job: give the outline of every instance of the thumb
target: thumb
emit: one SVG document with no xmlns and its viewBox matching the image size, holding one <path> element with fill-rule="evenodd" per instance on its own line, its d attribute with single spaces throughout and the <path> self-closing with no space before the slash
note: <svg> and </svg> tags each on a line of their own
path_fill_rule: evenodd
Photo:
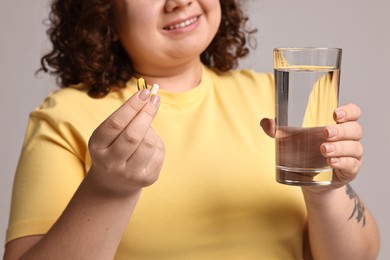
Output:
<svg viewBox="0 0 390 260">
<path fill-rule="evenodd" d="M 270 137 L 274 138 L 275 136 L 275 119 L 264 118 L 260 120 L 260 125 L 265 133 Z"/>
</svg>

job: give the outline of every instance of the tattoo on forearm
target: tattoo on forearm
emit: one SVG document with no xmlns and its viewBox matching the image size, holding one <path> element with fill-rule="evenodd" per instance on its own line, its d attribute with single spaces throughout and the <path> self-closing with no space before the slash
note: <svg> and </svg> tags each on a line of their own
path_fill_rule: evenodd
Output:
<svg viewBox="0 0 390 260">
<path fill-rule="evenodd" d="M 352 219 L 355 215 L 355 217 L 358 223 L 362 222 L 362 226 L 364 227 L 366 223 L 365 210 L 364 204 L 363 203 L 355 192 L 349 184 L 347 184 L 346 187 L 346 193 L 349 197 L 350 199 L 354 201 L 354 208 L 348 220 Z"/>
</svg>

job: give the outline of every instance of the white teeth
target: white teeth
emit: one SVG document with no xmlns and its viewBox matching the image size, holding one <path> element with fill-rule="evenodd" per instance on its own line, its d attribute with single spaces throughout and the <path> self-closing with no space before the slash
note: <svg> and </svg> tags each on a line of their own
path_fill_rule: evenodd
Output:
<svg viewBox="0 0 390 260">
<path fill-rule="evenodd" d="M 172 25 L 169 26 L 164 29 L 172 30 L 176 29 L 183 28 L 192 24 L 196 22 L 198 19 L 199 18 L 195 17 L 191 19 L 189 19 L 178 24 Z"/>
</svg>

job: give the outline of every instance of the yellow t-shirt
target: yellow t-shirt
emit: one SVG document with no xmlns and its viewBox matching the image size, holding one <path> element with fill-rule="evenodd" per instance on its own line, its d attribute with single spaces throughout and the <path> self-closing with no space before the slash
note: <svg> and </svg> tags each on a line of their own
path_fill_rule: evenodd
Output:
<svg viewBox="0 0 390 260">
<path fill-rule="evenodd" d="M 196 88 L 183 93 L 172 93 L 160 90 L 161 104 L 152 126 L 162 138 L 166 147 L 166 157 L 159 180 L 144 190 L 126 230 L 115 259 L 302 259 L 303 228 L 306 214 L 300 188 L 278 184 L 275 180 L 274 140 L 266 136 L 258 125 L 262 117 L 274 117 L 274 92 L 272 76 L 244 70 L 218 74 L 204 66 L 202 80 Z M 62 212 L 90 167 L 90 160 L 87 143 L 94 129 L 136 91 L 135 79 L 129 81 L 127 88 L 111 93 L 101 100 L 88 97 L 86 90 L 79 86 L 59 90 L 51 94 L 31 115 L 15 180 L 10 222 L 7 232 L 7 241 L 23 236 L 46 233 Z"/>
</svg>

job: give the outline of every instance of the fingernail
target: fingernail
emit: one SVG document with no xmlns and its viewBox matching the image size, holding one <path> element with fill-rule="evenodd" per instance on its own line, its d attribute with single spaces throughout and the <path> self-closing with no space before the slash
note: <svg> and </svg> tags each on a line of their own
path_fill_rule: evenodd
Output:
<svg viewBox="0 0 390 260">
<path fill-rule="evenodd" d="M 158 95 L 154 95 L 151 97 L 151 101 L 150 101 L 152 105 L 157 106 L 158 106 L 160 102 L 160 97 Z"/>
<path fill-rule="evenodd" d="M 328 154 L 333 153 L 335 150 L 335 146 L 333 145 L 326 144 L 324 145 L 325 151 L 325 153 Z"/>
<path fill-rule="evenodd" d="M 269 123 L 268 120 L 267 120 L 263 118 L 260 122 L 260 126 L 263 128 L 268 128 L 269 127 Z"/>
<path fill-rule="evenodd" d="M 327 128 L 326 131 L 327 138 L 331 138 L 336 136 L 337 134 L 337 130 L 335 128 L 331 127 L 332 128 Z"/>
<path fill-rule="evenodd" d="M 336 119 L 336 120 L 340 120 L 344 118 L 346 115 L 345 111 L 341 110 L 337 110 L 335 111 Z"/>
<path fill-rule="evenodd" d="M 331 158 L 330 160 L 331 164 L 335 164 L 339 162 L 341 160 L 338 158 Z"/>
<path fill-rule="evenodd" d="M 147 89 L 143 89 L 139 94 L 138 96 L 140 100 L 145 101 L 150 97 L 150 91 Z"/>
</svg>

